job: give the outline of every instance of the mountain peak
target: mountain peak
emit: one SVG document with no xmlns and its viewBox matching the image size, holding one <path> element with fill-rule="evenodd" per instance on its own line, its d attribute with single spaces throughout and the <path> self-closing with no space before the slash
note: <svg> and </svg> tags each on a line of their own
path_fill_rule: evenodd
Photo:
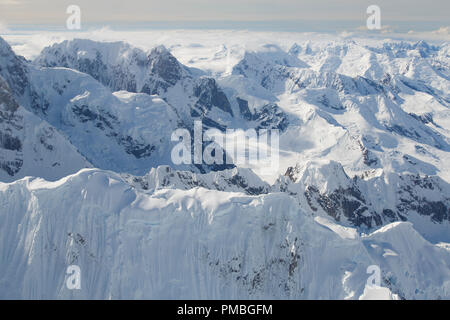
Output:
<svg viewBox="0 0 450 320">
<path fill-rule="evenodd" d="M 340 163 L 332 160 L 316 160 L 314 161 L 309 161 L 302 165 L 298 164 L 294 167 L 289 167 L 285 174 L 287 176 L 294 182 L 303 184 L 305 186 L 321 187 L 320 192 L 323 193 L 331 192 L 341 187 L 346 189 L 350 184 L 351 180 Z"/>
<path fill-rule="evenodd" d="M 156 74 L 164 80 L 171 85 L 173 85 L 180 80 L 181 80 L 184 75 L 185 77 L 186 71 L 181 65 L 178 61 L 169 51 L 166 47 L 161 45 L 152 49 L 149 55 L 150 65 L 150 70 L 152 74 Z"/>
<path fill-rule="evenodd" d="M 16 96 L 21 96 L 25 91 L 25 89 L 28 84 L 27 74 L 28 70 L 27 65 L 27 61 L 22 57 L 17 56 L 14 52 L 11 47 L 4 39 L 0 37 L 0 74 L 3 78 L 8 84 L 11 89 Z"/>
</svg>

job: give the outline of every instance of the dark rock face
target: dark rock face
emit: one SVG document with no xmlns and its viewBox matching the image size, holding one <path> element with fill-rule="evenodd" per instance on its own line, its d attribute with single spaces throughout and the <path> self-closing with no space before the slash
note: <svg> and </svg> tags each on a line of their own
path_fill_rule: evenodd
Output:
<svg viewBox="0 0 450 320">
<path fill-rule="evenodd" d="M 277 129 L 281 131 L 285 131 L 289 124 L 287 116 L 276 104 L 268 104 L 263 106 L 261 110 L 253 115 L 253 119 L 259 123 L 257 129 L 264 129 L 268 128 L 273 129 Z"/>
<path fill-rule="evenodd" d="M 145 93 L 151 95 L 160 94 L 167 91 L 167 90 L 170 86 L 169 84 L 156 78 L 149 78 L 143 86 L 140 92 Z"/>
<path fill-rule="evenodd" d="M 42 66 L 49 67 L 62 67 L 71 68 L 90 75 L 96 80 L 109 87 L 114 91 L 121 90 L 126 90 L 132 92 L 137 92 L 135 75 L 128 71 L 127 66 L 119 65 L 110 66 L 105 63 L 101 52 L 95 48 L 95 42 L 88 40 L 74 40 L 73 52 L 66 52 L 65 49 L 69 45 L 69 41 L 65 41 L 60 44 L 54 45 L 43 50 L 43 55 L 37 58 L 36 63 Z M 78 55 L 78 51 L 83 49 L 86 44 L 91 47 L 91 54 L 94 58 Z M 135 52 L 132 53 L 131 63 L 141 63 L 139 55 Z"/>
<path fill-rule="evenodd" d="M 137 90 L 135 77 L 134 75 L 123 70 L 122 66 L 114 66 L 108 70 L 108 66 L 103 62 L 101 53 L 97 52 L 94 60 L 84 58 L 73 62 L 72 65 L 75 65 L 77 70 L 86 73 L 90 75 L 95 79 L 109 87 L 114 91 L 121 90 L 126 90 L 132 92 L 136 92 Z"/>
<path fill-rule="evenodd" d="M 263 187 L 253 187 L 249 185 L 245 178 L 241 176 L 238 173 L 230 178 L 224 180 L 230 185 L 234 185 L 239 187 L 246 191 L 247 194 L 252 195 L 266 194 L 268 192 L 267 188 Z"/>
<path fill-rule="evenodd" d="M 375 155 L 375 154 L 368 149 L 364 144 L 364 141 L 368 141 L 367 140 L 363 138 L 362 141 L 358 141 L 358 144 L 362 153 L 363 157 L 363 160 L 364 164 L 370 167 L 373 167 L 379 164 L 379 160 Z"/>
<path fill-rule="evenodd" d="M 150 73 L 157 75 L 171 86 L 175 85 L 178 81 L 182 79 L 183 75 L 183 68 L 174 56 L 164 47 L 160 46 L 152 50 L 148 57 L 150 69 Z"/>
<path fill-rule="evenodd" d="M 101 130 L 105 130 L 106 128 L 113 129 L 113 122 L 118 122 L 117 117 L 113 116 L 113 115 L 106 111 L 102 113 L 99 113 L 90 109 L 89 105 L 83 105 L 79 106 L 75 104 L 72 108 L 72 112 L 77 116 L 80 122 L 85 123 L 90 121 L 95 122 L 95 126 Z"/>
<path fill-rule="evenodd" d="M 7 133 L 1 132 L 0 133 L 0 148 L 13 151 L 22 151 L 22 143 L 20 139 L 16 137 L 14 137 Z"/>
<path fill-rule="evenodd" d="M 172 54 L 164 47 L 160 46 L 161 47 L 154 48 L 148 56 L 146 61 L 139 62 L 138 65 L 147 69 L 149 73 L 148 76 L 139 92 L 150 94 L 158 94 L 163 95 L 167 90 L 185 77 L 190 77 L 189 74 Z M 132 90 L 131 92 L 136 92 Z"/>
<path fill-rule="evenodd" d="M 442 191 L 436 178 L 427 176 L 423 177 L 416 175 L 407 175 L 402 177 L 401 176 L 402 184 L 398 191 L 399 202 L 396 207 L 399 212 L 404 215 L 407 215 L 409 211 L 415 211 L 424 216 L 429 216 L 431 220 L 437 223 L 441 223 L 445 221 L 450 221 L 450 195 L 446 195 L 440 200 L 429 200 L 423 195 L 422 190 L 427 190 L 442 193 Z"/>
<path fill-rule="evenodd" d="M 21 96 L 24 94 L 29 84 L 28 81 L 28 69 L 26 64 L 26 60 L 22 57 L 19 57 L 15 55 L 8 43 L 6 43 L 0 36 L 0 75 L 6 82 L 11 89 L 12 92 L 16 97 Z"/>
<path fill-rule="evenodd" d="M 247 101 L 238 97 L 237 96 L 236 100 L 238 104 L 241 116 L 246 120 L 251 121 L 255 121 L 256 123 L 255 129 L 277 129 L 281 131 L 285 131 L 289 125 L 288 116 L 280 109 L 278 105 L 274 104 L 268 104 L 264 105 L 261 109 L 253 113 L 250 110 Z"/>
<path fill-rule="evenodd" d="M 133 155 L 137 159 L 149 157 L 155 149 L 155 146 L 138 141 L 130 136 L 117 132 L 120 125 L 117 117 L 109 112 L 98 107 L 94 109 L 87 105 L 73 105 L 72 111 L 80 123 L 92 122 L 98 129 L 105 132 L 106 135 L 114 138 L 118 144 L 124 147 L 126 153 Z M 101 112 L 95 111 L 97 110 L 101 110 Z"/>
<path fill-rule="evenodd" d="M 40 134 L 39 139 L 40 144 L 44 146 L 48 151 L 52 151 L 56 148 L 49 142 L 51 140 L 55 133 L 55 129 L 54 129 L 50 127 L 46 129 Z"/>
<path fill-rule="evenodd" d="M 50 106 L 50 104 L 43 95 L 32 89 L 30 93 L 31 103 L 31 107 L 34 113 L 38 114 L 41 113 L 45 115 L 46 113 L 47 115 L 47 111 Z"/>
<path fill-rule="evenodd" d="M 231 106 L 226 96 L 222 90 L 218 87 L 216 81 L 212 78 L 200 78 L 194 88 L 194 96 L 198 98 L 196 105 L 197 108 L 201 110 L 202 113 L 209 111 L 214 107 L 216 107 L 227 113 L 232 114 Z"/>
<path fill-rule="evenodd" d="M 202 187 L 206 189 L 222 191 L 238 190 L 247 194 L 252 195 L 267 194 L 269 191 L 269 185 L 263 182 L 255 176 L 251 177 L 258 181 L 255 186 L 249 182 L 247 177 L 238 170 L 232 171 L 211 172 L 204 174 L 199 174 L 188 171 L 183 171 L 173 170 L 172 168 L 163 166 L 153 170 L 157 170 L 157 174 L 153 175 L 152 171 L 149 173 L 150 177 L 146 176 L 141 177 L 128 175 L 123 176 L 129 182 L 145 190 L 149 190 L 149 180 L 156 183 L 155 189 L 172 187 L 181 188 L 187 190 L 197 187 Z"/>
<path fill-rule="evenodd" d="M 124 136 L 122 135 L 118 141 L 119 144 L 124 146 L 125 150 L 128 154 L 132 154 L 135 158 L 139 159 L 144 158 L 151 156 L 152 152 L 156 149 L 155 146 L 141 142 L 136 141 L 136 140 L 129 136 Z"/>
<path fill-rule="evenodd" d="M 103 83 L 111 80 L 106 76 L 107 72 L 107 66 L 103 63 L 101 54 L 98 51 L 94 60 L 84 58 L 71 62 L 77 65 L 77 69 L 82 72 L 89 74 L 95 79 Z M 67 64 L 66 67 L 70 68 L 70 64 Z"/>
<path fill-rule="evenodd" d="M 14 98 L 8 85 L 5 80 L 1 77 L 0 78 L 0 105 L 4 106 L 0 109 L 0 112 L 3 112 L 3 120 L 7 119 L 7 115 L 12 115 L 19 107 L 19 105 Z"/>
<path fill-rule="evenodd" d="M 375 183 L 371 181 L 366 181 L 356 176 L 350 180 L 349 187 L 339 187 L 332 191 L 321 193 L 316 185 L 306 185 L 303 194 L 312 212 L 317 212 L 321 210 L 337 221 L 343 222 L 348 221 L 350 225 L 367 229 L 371 229 L 391 222 L 408 220 L 408 216 L 414 212 L 425 217 L 429 217 L 432 222 L 439 223 L 450 222 L 450 196 L 445 194 L 442 187 L 448 187 L 447 183 L 435 177 L 404 174 L 398 176 L 399 180 L 395 187 L 396 201 L 392 207 L 386 207 L 380 211 L 375 209 L 374 204 L 364 196 L 362 191 L 367 189 L 367 184 Z M 290 179 L 280 183 L 277 187 L 279 191 L 287 193 L 295 197 L 299 197 L 298 191 L 294 192 L 289 187 L 289 183 L 296 183 L 297 168 L 289 167 L 284 175 Z M 427 197 L 426 192 L 436 193 L 437 199 L 431 200 Z"/>
<path fill-rule="evenodd" d="M 65 41 L 44 49 L 42 54 L 37 58 L 36 63 L 43 66 L 50 67 L 65 67 L 74 69 L 90 75 L 97 80 L 114 91 L 125 90 L 131 92 L 141 92 L 149 94 L 160 94 L 181 80 L 188 72 L 167 49 L 162 46 L 155 48 L 147 55 L 141 50 L 136 48 L 131 48 L 124 43 L 98 43 L 88 40 L 75 40 L 72 42 Z M 108 50 L 112 52 L 120 51 L 115 59 L 110 62 L 102 55 L 104 47 Z M 138 85 L 135 72 L 137 68 L 143 77 L 147 77 Z M 121 60 L 120 55 L 122 51 L 127 55 L 126 59 Z M 78 54 L 87 50 L 89 55 Z"/>
<path fill-rule="evenodd" d="M 248 101 L 237 97 L 236 100 L 238 104 L 240 113 L 243 118 L 247 120 L 251 120 L 252 118 L 252 113 L 251 113 L 248 105 Z"/>
<path fill-rule="evenodd" d="M 370 166 L 374 166 L 378 164 L 378 159 L 371 151 L 366 148 L 365 147 L 362 151 L 363 155 L 363 159 L 364 163 L 365 164 L 370 167 Z"/>
<path fill-rule="evenodd" d="M 382 220 L 380 215 L 374 212 L 370 212 L 365 199 L 362 196 L 356 185 L 346 189 L 340 188 L 328 194 L 321 194 L 318 189 L 312 186 L 308 186 L 305 191 L 305 195 L 312 210 L 317 212 L 317 207 L 313 206 L 316 203 L 330 216 L 334 218 L 337 221 L 341 221 L 344 217 L 354 225 L 357 226 L 364 226 L 368 228 L 382 225 Z"/>
<path fill-rule="evenodd" d="M 12 94 L 11 90 L 5 80 L 0 75 L 0 169 L 4 170 L 8 175 L 13 176 L 23 167 L 22 149 L 23 145 L 21 138 L 15 135 L 23 129 L 23 118 L 15 113 L 19 107 Z"/>
<path fill-rule="evenodd" d="M 0 164 L 0 168 L 6 172 L 7 172 L 8 175 L 13 176 L 18 172 L 19 172 L 23 165 L 23 160 L 21 159 L 15 159 L 17 160 L 9 161 L 1 161 Z"/>
</svg>

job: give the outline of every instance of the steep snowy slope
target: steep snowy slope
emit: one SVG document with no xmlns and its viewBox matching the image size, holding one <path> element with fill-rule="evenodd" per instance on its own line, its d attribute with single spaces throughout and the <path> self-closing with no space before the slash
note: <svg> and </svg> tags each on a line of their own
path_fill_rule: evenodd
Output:
<svg viewBox="0 0 450 320">
<path fill-rule="evenodd" d="M 27 86 L 28 86 L 28 69 L 26 65 L 27 61 L 22 57 L 17 56 L 12 50 L 9 44 L 0 37 L 0 74 L 7 83 L 15 96 L 20 96 L 24 94 Z"/>
<path fill-rule="evenodd" d="M 14 90 L 16 100 L 27 109 L 59 130 L 75 147 L 79 152 L 95 166 L 116 171 L 143 174 L 151 167 L 160 164 L 167 164 L 170 160 L 170 135 L 178 126 L 179 118 L 171 107 L 161 99 L 155 96 L 125 92 L 112 93 L 110 89 L 104 86 L 89 75 L 65 68 L 44 68 L 36 67 L 24 60 L 17 57 L 8 45 L 1 38 L 0 73 Z M 38 171 L 33 175 L 40 175 Z"/>
<path fill-rule="evenodd" d="M 358 299 L 367 290 L 368 266 L 378 264 L 381 268 L 381 286 L 400 298 L 450 298 L 450 251 L 426 242 L 414 229 L 411 224 L 402 222 L 389 225 L 369 235 L 350 237 L 344 235 L 332 222 L 316 221 L 304 213 L 294 199 L 283 193 L 254 196 L 238 193 L 210 190 L 197 187 L 188 190 L 172 189 L 161 189 L 152 193 L 143 193 L 125 183 L 119 175 L 98 170 L 85 170 L 53 183 L 38 179 L 24 179 L 11 184 L 0 184 L 0 204 L 5 210 L 0 211 L 0 263 L 3 271 L 0 277 L 1 298 L 182 298 L 251 298 Z M 81 268 L 81 290 L 68 290 L 65 283 L 67 266 L 76 264 Z"/>
<path fill-rule="evenodd" d="M 170 161 L 170 135 L 177 127 L 178 117 L 169 105 L 156 96 L 142 95 L 125 92 L 113 93 L 107 88 L 88 75 L 68 69 L 30 69 L 31 83 L 36 84 L 45 81 L 49 84 L 45 89 L 32 88 L 37 92 L 37 100 L 41 103 L 32 106 L 34 111 L 64 133 L 73 144 L 97 167 L 123 172 L 137 173 L 142 174 L 153 166 Z"/>
<path fill-rule="evenodd" d="M 299 165 L 289 168 L 284 176 L 280 177 L 276 183 L 272 186 L 273 190 L 284 192 L 296 198 L 303 210 L 314 216 L 330 217 L 345 226 L 355 226 L 362 231 L 370 230 L 395 221 L 410 221 L 423 236 L 434 243 L 441 241 L 450 242 L 450 185 L 436 176 L 423 176 L 404 173 L 386 173 L 379 169 L 369 172 L 365 175 L 350 178 L 339 163 L 332 161 L 318 160 L 309 162 L 303 166 Z"/>
<path fill-rule="evenodd" d="M 276 104 L 262 104 L 259 110 L 249 109 L 243 99 L 234 99 L 230 102 L 213 78 L 202 77 L 201 72 L 184 67 L 163 47 L 157 47 L 148 54 L 123 43 L 104 43 L 80 40 L 76 40 L 56 45 L 45 50 L 36 62 L 53 68 L 36 66 L 16 57 L 8 45 L 4 43 L 1 65 L 8 65 L 0 71 L 12 85 L 17 86 L 16 97 L 21 104 L 60 130 L 80 152 L 97 167 L 136 174 L 144 174 L 149 168 L 162 164 L 173 164 L 170 157 L 170 151 L 174 144 L 170 142 L 171 133 L 177 128 L 183 127 L 193 131 L 193 120 L 203 120 L 203 130 L 213 127 L 221 129 L 237 127 L 276 128 L 285 129 L 287 125 L 286 117 Z M 186 169 L 203 171 L 222 169 L 233 166 L 227 165 L 184 166 Z M 24 80 L 19 82 L 10 75 L 12 69 L 23 70 Z M 88 74 L 77 72 L 63 67 L 72 67 Z M 113 93 L 109 90 L 123 89 L 128 91 Z"/>
<path fill-rule="evenodd" d="M 77 39 L 72 41 L 67 41 L 45 48 L 35 60 L 36 64 L 49 67 L 65 67 L 75 69 L 91 75 L 114 91 L 124 90 L 132 92 L 144 92 L 155 94 L 161 89 L 167 89 L 183 78 L 191 75 L 193 71 L 183 66 L 162 46 L 154 49 L 148 54 L 123 42 L 112 42 L 104 43 L 83 39 Z"/>
<path fill-rule="evenodd" d="M 276 104 L 290 116 L 288 120 L 290 125 L 280 139 L 281 161 L 280 174 L 295 163 L 304 163 L 322 158 L 340 162 L 351 175 L 362 174 L 366 171 L 379 168 L 392 172 L 406 172 L 431 175 L 439 174 L 446 182 L 450 180 L 450 168 L 448 164 L 450 116 L 447 80 L 435 74 L 433 80 L 442 84 L 438 87 L 431 88 L 429 79 L 418 74 L 412 79 L 410 74 L 400 75 L 390 75 L 386 73 L 382 79 L 364 77 L 362 73 L 350 76 L 325 69 L 311 67 L 314 57 L 324 54 L 321 50 L 311 51 L 304 49 L 297 57 L 310 63 L 308 65 L 300 60 L 296 64 L 286 59 L 280 59 L 278 50 L 247 52 L 239 63 L 234 66 L 232 74 L 221 78 L 220 83 L 224 86 L 230 86 L 242 95 L 253 96 L 250 100 L 265 99 Z M 310 54 L 310 60 L 303 59 Z M 421 61 L 413 61 L 414 66 Z M 291 49 L 291 54 L 297 53 Z M 270 52 L 272 58 L 267 58 Z"/>
<path fill-rule="evenodd" d="M 63 136 L 53 127 L 33 114 L 27 111 L 16 102 L 8 85 L 4 79 L 0 75 L 0 181 L 11 181 L 19 179 L 26 176 L 35 175 L 51 180 L 57 180 L 69 174 L 75 173 L 82 168 L 91 166 Z"/>
<path fill-rule="evenodd" d="M 65 41 L 44 49 L 34 61 L 36 65 L 51 67 L 65 67 L 75 69 L 90 75 L 113 90 L 124 90 L 159 95 L 175 109 L 186 127 L 191 128 L 194 119 L 202 119 L 206 127 L 212 127 L 221 129 L 234 126 L 235 118 L 239 119 L 241 114 L 263 123 L 263 116 L 252 110 L 242 110 L 240 102 L 233 99 L 229 99 L 214 78 L 208 77 L 200 70 L 189 68 L 183 65 L 163 46 L 156 47 L 147 53 L 122 42 L 98 42 L 76 39 L 71 41 Z M 266 116 L 283 117 L 283 114 L 274 115 L 280 110 L 275 106 L 264 110 Z M 264 121 L 263 126 L 271 128 L 277 124 L 274 122 Z M 261 104 L 259 108 L 265 108 Z"/>
<path fill-rule="evenodd" d="M 198 187 L 214 190 L 232 192 L 241 192 L 252 195 L 265 194 L 269 192 L 270 186 L 259 178 L 257 175 L 247 168 L 236 168 L 220 171 L 216 171 L 203 174 L 194 173 L 189 171 L 179 171 L 171 169 L 169 166 L 160 166 L 156 168 L 152 168 L 150 172 L 144 176 L 140 177 L 138 176 L 124 175 L 124 179 L 138 189 L 150 192 L 161 189 L 177 189 L 186 190 Z"/>
</svg>

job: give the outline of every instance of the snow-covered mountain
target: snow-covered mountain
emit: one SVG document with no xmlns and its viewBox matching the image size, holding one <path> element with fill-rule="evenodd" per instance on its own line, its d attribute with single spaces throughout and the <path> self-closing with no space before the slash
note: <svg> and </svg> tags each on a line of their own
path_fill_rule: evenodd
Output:
<svg viewBox="0 0 450 320">
<path fill-rule="evenodd" d="M 243 99 L 234 99 L 232 104 L 213 78 L 202 76 L 200 71 L 190 69 L 182 65 L 162 46 L 154 49 L 149 54 L 123 43 L 103 43 L 84 40 L 75 40 L 56 45 L 43 51 L 33 64 L 15 55 L 7 44 L 3 43 L 2 65 L 7 66 L 0 71 L 12 88 L 20 104 L 60 130 L 82 155 L 96 167 L 142 175 L 152 167 L 163 164 L 171 164 L 170 151 L 174 144 L 170 142 L 171 133 L 177 128 L 186 128 L 192 131 L 194 120 L 203 120 L 203 130 L 216 127 L 222 130 L 247 122 L 249 127 L 285 129 L 287 125 L 286 116 L 275 104 L 262 104 L 260 110 L 250 111 Z M 230 165 L 186 167 L 191 170 L 207 171 L 226 168 Z M 20 81 L 10 76 L 20 70 Z"/>
<path fill-rule="evenodd" d="M 347 226 L 358 227 L 361 231 L 370 230 L 397 221 L 408 221 L 413 222 L 415 227 L 424 237 L 433 242 L 450 241 L 449 231 L 450 225 L 450 185 L 436 176 L 423 176 L 404 173 L 386 173 L 379 169 L 375 170 L 367 175 L 349 177 L 339 163 L 332 161 L 323 161 L 319 160 L 300 166 L 291 167 L 273 186 L 274 190 L 285 192 L 296 198 L 305 211 L 315 216 L 331 217 L 342 225 Z"/>
<path fill-rule="evenodd" d="M 172 169 L 168 166 L 160 166 L 152 169 L 149 173 L 143 177 L 133 176 L 125 174 L 124 179 L 134 187 L 147 192 L 153 192 L 157 190 L 171 188 L 186 190 L 198 187 L 214 190 L 232 192 L 242 192 L 246 194 L 253 195 L 265 194 L 269 192 L 270 186 L 249 169 L 245 168 L 236 168 L 220 171 L 215 171 L 204 174 L 193 173 L 189 171 L 177 171 Z"/>
<path fill-rule="evenodd" d="M 113 92 L 88 75 L 77 71 L 65 68 L 43 68 L 37 67 L 19 58 L 13 59 L 15 55 L 8 46 L 4 45 L 1 64 L 8 65 L 9 61 L 14 61 L 13 69 L 9 67 L 3 68 L 0 72 L 14 89 L 16 81 L 10 74 L 16 73 L 10 70 L 24 70 L 25 80 L 20 82 L 21 86 L 16 85 L 16 99 L 23 106 L 59 130 L 81 154 L 95 166 L 107 169 L 136 173 L 145 173 L 151 166 L 167 162 L 170 157 L 169 145 L 171 132 L 177 127 L 177 115 L 160 97 L 124 92 Z"/>
<path fill-rule="evenodd" d="M 223 58 L 227 71 L 213 74 L 182 63 L 163 45 L 146 51 L 122 42 L 100 42 L 78 39 L 55 44 L 47 48 L 32 62 L 16 55 L 0 37 L 0 182 L 0 228 L 0 265 L 5 271 L 0 278 L 0 298 L 237 298 L 354 299 L 372 297 L 374 288 L 366 286 L 367 266 L 376 265 L 383 271 L 379 296 L 390 298 L 450 299 L 450 111 L 449 46 L 445 43 L 343 40 L 298 42 L 287 49 L 268 43 L 230 58 L 230 53 L 213 55 L 215 65 Z M 171 133 L 179 127 L 192 132 L 195 120 L 202 120 L 204 129 L 279 129 L 279 169 L 270 172 L 262 165 L 173 165 Z M 81 291 L 70 291 L 65 287 L 65 268 L 73 263 L 81 267 L 84 277 Z"/>
<path fill-rule="evenodd" d="M 232 120 L 248 110 L 241 111 L 239 101 L 230 100 L 219 86 L 214 78 L 206 76 L 202 71 L 184 66 L 163 46 L 158 46 L 147 53 L 122 42 L 103 43 L 86 40 L 76 39 L 71 41 L 65 41 L 44 49 L 34 61 L 36 65 L 51 67 L 63 67 L 75 69 L 88 74 L 114 91 L 123 90 L 131 92 L 146 93 L 152 95 L 157 94 L 176 110 L 181 122 L 188 127 L 192 127 L 193 119 L 202 119 L 206 127 L 212 127 L 221 129 L 232 126 Z M 252 119 L 257 120 L 263 116 L 252 113 Z M 264 110 L 267 115 L 280 110 Z M 271 123 L 266 123 L 266 127 L 270 127 Z"/>
<path fill-rule="evenodd" d="M 92 166 L 77 150 L 74 146 L 61 135 L 58 130 L 41 119 L 23 108 L 16 101 L 11 90 L 5 80 L 0 75 L 0 180 L 4 182 L 7 181 L 13 181 L 26 176 L 35 175 L 51 180 L 55 180 L 86 167 Z"/>
<path fill-rule="evenodd" d="M 200 187 L 184 190 L 180 188 L 163 188 L 151 193 L 146 193 L 132 187 L 116 173 L 88 169 L 55 182 L 47 182 L 38 178 L 26 178 L 10 184 L 0 184 L 1 222 L 0 263 L 3 271 L 0 277 L 1 298 L 109 298 L 113 299 L 136 298 L 223 298 L 357 299 L 366 296 L 370 290 L 383 290 L 367 287 L 368 265 L 378 265 L 381 269 L 381 287 L 389 297 L 412 299 L 419 298 L 432 299 L 447 298 L 450 293 L 450 252 L 425 240 L 409 222 L 392 223 L 368 235 L 359 235 L 355 229 L 341 226 L 330 219 L 308 216 L 293 198 L 285 193 L 272 193 L 256 196 L 236 192 L 211 190 Z M 65 283 L 67 265 L 77 265 L 81 267 L 82 286 L 80 290 L 68 290 Z"/>
</svg>

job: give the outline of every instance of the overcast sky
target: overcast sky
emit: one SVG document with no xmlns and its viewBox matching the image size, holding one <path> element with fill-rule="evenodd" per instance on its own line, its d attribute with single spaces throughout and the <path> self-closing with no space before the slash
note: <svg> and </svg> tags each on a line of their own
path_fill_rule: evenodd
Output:
<svg viewBox="0 0 450 320">
<path fill-rule="evenodd" d="M 17 24 L 46 25 L 64 25 L 67 18 L 66 9 L 68 5 L 73 4 L 80 5 L 83 23 L 140 22 L 171 21 L 263 21 L 272 20 L 285 21 L 289 20 L 318 21 L 328 21 L 342 20 L 361 21 L 360 25 L 365 25 L 367 15 L 366 8 L 372 4 L 377 4 L 381 9 L 382 20 L 403 22 L 407 21 L 438 22 L 445 26 L 450 25 L 450 0 L 444 0 L 335 0 L 187 0 L 69 0 L 0 0 L 0 23 L 8 26 Z"/>
</svg>

